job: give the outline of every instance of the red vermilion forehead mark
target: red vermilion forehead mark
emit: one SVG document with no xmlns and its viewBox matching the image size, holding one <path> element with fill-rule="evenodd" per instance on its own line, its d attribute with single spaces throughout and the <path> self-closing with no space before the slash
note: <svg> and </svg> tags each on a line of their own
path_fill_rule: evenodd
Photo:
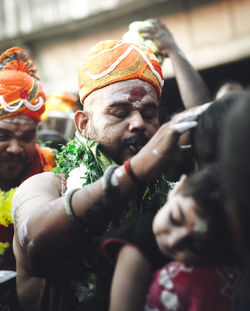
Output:
<svg viewBox="0 0 250 311">
<path fill-rule="evenodd" d="M 130 95 L 128 99 L 131 103 L 136 101 L 140 101 L 146 94 L 146 90 L 143 87 L 139 86 L 138 87 L 134 87 L 129 93 Z"/>
<path fill-rule="evenodd" d="M 24 129 L 23 130 L 22 126 L 18 125 L 14 125 L 16 126 L 13 128 L 14 133 L 18 135 L 21 135 L 19 134 L 23 133 Z"/>
</svg>

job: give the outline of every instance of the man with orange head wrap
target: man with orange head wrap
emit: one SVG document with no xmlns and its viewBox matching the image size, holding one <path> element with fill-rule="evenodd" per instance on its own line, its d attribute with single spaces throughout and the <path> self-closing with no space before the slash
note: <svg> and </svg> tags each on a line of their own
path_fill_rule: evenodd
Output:
<svg viewBox="0 0 250 311">
<path fill-rule="evenodd" d="M 49 165 L 44 155 L 36 143 L 36 129 L 41 116 L 45 109 L 45 95 L 36 73 L 36 69 L 31 58 L 20 48 L 14 47 L 4 52 L 0 58 L 0 188 L 5 191 L 17 186 L 24 180 L 34 174 L 44 171 L 44 166 Z"/>
<path fill-rule="evenodd" d="M 0 270 L 15 270 L 15 262 L 12 250 L 13 228 L 10 206 L 11 199 L 16 188 L 26 179 L 35 174 L 43 172 L 52 168 L 54 163 L 54 158 L 51 151 L 47 148 L 41 149 L 36 143 L 36 132 L 40 117 L 45 108 L 45 95 L 36 73 L 36 69 L 31 58 L 21 48 L 15 47 L 4 52 L 0 57 Z M 0 309 L 13 306 L 13 298 L 9 297 L 8 291 L 3 285 L 0 289 Z M 51 162 L 47 159 L 47 155 L 51 157 Z M 15 305 L 13 310 L 17 310 Z"/>
<path fill-rule="evenodd" d="M 76 310 L 77 304 L 81 302 L 84 306 L 83 310 L 88 310 L 90 302 L 96 297 L 95 286 L 98 281 L 96 274 L 96 250 L 100 235 L 148 210 L 157 210 L 165 200 L 169 185 L 163 175 L 171 169 L 172 157 L 177 150 L 178 135 L 197 125 L 195 120 L 201 109 L 181 113 L 175 119 L 159 127 L 158 104 L 163 84 L 161 67 L 155 56 L 148 48 L 133 44 L 115 40 L 107 40 L 97 44 L 87 52 L 79 69 L 79 96 L 84 109 L 75 113 L 74 122 L 77 129 L 74 140 L 68 142 L 57 159 L 57 165 L 53 172 L 39 174 L 30 178 L 21 185 L 13 197 L 12 212 L 14 216 L 15 231 L 14 246 L 18 269 L 17 284 L 19 300 L 24 310 Z M 103 305 L 102 310 L 108 307 Z"/>
</svg>

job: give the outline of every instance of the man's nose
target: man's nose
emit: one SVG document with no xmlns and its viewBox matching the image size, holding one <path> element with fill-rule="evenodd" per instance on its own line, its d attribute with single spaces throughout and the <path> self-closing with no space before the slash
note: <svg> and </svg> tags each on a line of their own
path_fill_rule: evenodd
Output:
<svg viewBox="0 0 250 311">
<path fill-rule="evenodd" d="M 129 130 L 132 132 L 137 130 L 144 131 L 146 129 L 145 122 L 140 112 L 136 111 L 135 111 L 131 114 L 129 122 Z"/>
<path fill-rule="evenodd" d="M 21 154 L 19 153 L 23 152 L 23 147 L 21 143 L 20 143 L 18 139 L 11 139 L 9 142 L 8 146 L 7 147 L 7 152 L 14 154 Z"/>
</svg>

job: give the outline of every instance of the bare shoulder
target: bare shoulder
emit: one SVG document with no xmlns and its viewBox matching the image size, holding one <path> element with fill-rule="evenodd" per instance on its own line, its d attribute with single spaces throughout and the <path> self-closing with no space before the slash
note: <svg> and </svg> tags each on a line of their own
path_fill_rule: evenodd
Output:
<svg viewBox="0 0 250 311">
<path fill-rule="evenodd" d="M 21 184 L 16 191 L 13 197 L 11 206 L 12 216 L 14 221 L 14 225 L 18 226 L 19 220 L 20 220 L 26 217 L 44 206 L 49 202 L 56 199 L 61 196 L 62 183 L 61 181 L 62 175 L 57 175 L 51 172 L 45 172 L 33 176 L 28 179 Z"/>
<path fill-rule="evenodd" d="M 37 174 L 31 177 L 26 180 L 18 187 L 17 192 L 23 191 L 32 190 L 42 192 L 44 191 L 49 192 L 53 191 L 57 188 L 60 192 L 61 182 L 61 175 L 55 174 L 51 172 L 42 172 L 44 173 Z"/>
</svg>

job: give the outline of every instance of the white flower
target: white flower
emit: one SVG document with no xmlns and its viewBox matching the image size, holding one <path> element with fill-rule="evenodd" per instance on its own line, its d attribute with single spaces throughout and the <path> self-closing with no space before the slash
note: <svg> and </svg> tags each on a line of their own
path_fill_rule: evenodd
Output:
<svg viewBox="0 0 250 311">
<path fill-rule="evenodd" d="M 86 181 L 85 173 L 87 172 L 87 169 L 85 165 L 84 164 L 80 164 L 80 166 L 74 169 L 69 173 L 69 177 L 67 179 L 67 186 L 66 195 L 70 190 L 78 188 L 82 188 L 82 184 Z"/>
<path fill-rule="evenodd" d="M 171 277 L 165 269 L 163 271 L 162 269 L 160 276 L 158 280 L 158 283 L 162 286 L 167 287 L 165 288 L 172 289 L 173 287 L 173 283 Z"/>
</svg>

